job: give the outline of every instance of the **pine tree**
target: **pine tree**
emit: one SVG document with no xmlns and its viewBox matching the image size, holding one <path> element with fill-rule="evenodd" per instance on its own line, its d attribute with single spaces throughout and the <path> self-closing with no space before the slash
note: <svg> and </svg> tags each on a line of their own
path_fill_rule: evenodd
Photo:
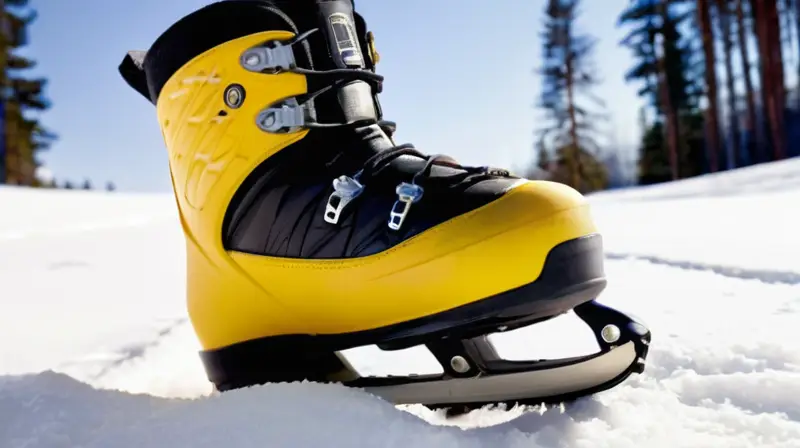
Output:
<svg viewBox="0 0 800 448">
<path fill-rule="evenodd" d="M 583 192 L 606 188 L 607 182 L 607 172 L 595 155 L 600 151 L 595 123 L 605 117 L 599 112 L 592 112 L 585 104 L 591 100 L 598 109 L 603 107 L 602 101 L 592 94 L 592 89 L 598 82 L 591 58 L 595 45 L 595 39 L 576 32 L 576 21 L 580 0 L 547 0 L 543 37 L 544 62 L 541 68 L 543 87 L 539 104 L 545 113 L 544 124 L 538 129 L 541 148 L 554 147 L 555 169 L 553 180 L 565 183 Z"/>
<path fill-rule="evenodd" d="M 669 98 L 677 110 L 683 111 L 696 106 L 697 87 L 690 78 L 687 65 L 690 61 L 690 46 L 685 40 L 681 30 L 686 21 L 691 17 L 692 11 L 685 8 L 677 8 L 687 0 L 632 0 L 629 6 L 619 16 L 617 26 L 630 28 L 628 34 L 621 40 L 620 44 L 630 49 L 633 53 L 635 64 L 625 75 L 626 81 L 633 83 L 638 82 L 643 84 L 638 93 L 641 97 L 649 99 L 649 103 L 660 116 L 666 113 L 659 85 L 659 52 L 663 58 L 668 82 Z M 658 36 L 661 36 L 661 46 L 657 45 Z"/>
<path fill-rule="evenodd" d="M 0 158 L 3 162 L 0 183 L 8 183 L 24 185 L 36 185 L 35 172 L 39 162 L 35 159 L 38 152 L 48 148 L 57 137 L 42 126 L 37 118 L 31 116 L 31 112 L 42 112 L 50 106 L 43 93 L 46 83 L 45 79 L 28 79 L 23 72 L 36 64 L 33 60 L 19 55 L 16 50 L 28 44 L 27 28 L 36 18 L 36 12 L 28 7 L 28 0 L 6 0 L 0 3 L 0 19 L 2 31 L 0 35 L 0 62 L 2 66 L 0 73 L 0 100 L 2 104 L 2 136 L 0 136 Z"/>
<path fill-rule="evenodd" d="M 690 47 L 684 40 L 681 27 L 691 16 L 692 10 L 675 8 L 686 1 L 654 0 L 632 0 L 629 5 L 621 14 L 618 20 L 618 26 L 631 28 L 629 32 L 620 43 L 632 50 L 636 64 L 626 74 L 626 81 L 644 83 L 638 94 L 647 99 L 656 116 L 654 124 L 646 128 L 641 147 L 640 182 L 650 183 L 685 177 L 681 167 L 688 151 L 682 143 L 682 116 L 696 109 L 697 88 L 690 75 Z M 652 157 L 651 151 L 664 151 L 664 156 Z M 657 131 L 665 133 L 661 138 L 655 138 L 652 133 Z M 669 178 L 664 178 L 663 172 L 671 173 Z M 663 145 L 660 149 L 653 145 Z M 665 167 L 657 165 L 665 162 Z"/>
<path fill-rule="evenodd" d="M 797 44 L 799 52 L 800 50 L 800 0 L 793 0 L 794 6 L 795 30 L 795 34 L 797 38 Z M 800 111 L 800 82 L 798 81 L 797 103 L 797 107 Z M 800 55 L 798 55 L 797 74 L 799 80 L 800 80 L 800 60 Z"/>
<path fill-rule="evenodd" d="M 783 62 L 783 53 L 781 44 L 781 26 L 779 18 L 777 0 L 751 0 L 751 9 L 754 15 L 755 33 L 757 38 L 761 71 L 762 106 L 765 110 L 770 133 L 773 159 L 778 161 L 786 156 L 785 127 L 784 121 L 786 101 L 786 93 Z"/>
<path fill-rule="evenodd" d="M 627 82 L 642 84 L 639 95 L 648 100 L 649 109 L 652 113 L 650 123 L 644 120 L 639 165 L 640 183 L 662 182 L 692 176 L 706 172 L 710 164 L 709 155 L 705 151 L 703 127 L 705 123 L 700 107 L 701 99 L 705 95 L 701 35 L 692 31 L 697 28 L 695 0 L 632 0 L 618 18 L 618 26 L 628 28 L 629 32 L 620 43 L 633 51 L 635 64 L 626 74 Z M 658 150 L 664 154 L 655 154 Z M 655 136 L 660 131 L 663 135 Z"/>
<path fill-rule="evenodd" d="M 715 0 L 715 4 L 723 45 L 723 49 L 728 109 L 728 121 L 730 141 L 728 147 L 731 153 L 728 157 L 728 166 L 732 168 L 743 165 L 741 138 L 739 126 L 739 112 L 736 101 L 737 95 L 735 85 L 735 81 L 733 65 L 733 52 L 734 52 L 732 27 L 733 15 L 731 8 L 730 0 Z"/>
<path fill-rule="evenodd" d="M 705 112 L 707 128 L 709 161 L 710 171 L 715 173 L 720 167 L 719 161 L 720 155 L 719 102 L 716 66 L 715 38 L 712 25 L 710 0 L 697 0 L 697 19 L 701 35 L 704 58 L 704 68 L 703 73 L 705 81 L 706 95 L 708 105 Z"/>
<path fill-rule="evenodd" d="M 754 84 L 752 78 L 752 69 L 751 58 L 749 48 L 749 39 L 750 33 L 747 31 L 752 28 L 747 25 L 748 16 L 745 11 L 745 3 L 750 3 L 746 0 L 735 0 L 735 11 L 737 27 L 737 44 L 742 67 L 742 77 L 744 82 L 746 107 L 746 127 L 749 137 L 749 142 L 747 146 L 748 164 L 753 164 L 765 160 L 764 151 L 764 145 L 762 135 L 762 128 L 758 122 Z"/>
<path fill-rule="evenodd" d="M 537 155 L 536 159 L 538 168 L 545 172 L 549 172 L 551 168 L 551 164 L 552 162 L 551 157 L 544 141 L 540 139 L 537 144 Z"/>
<path fill-rule="evenodd" d="M 660 121 L 656 121 L 645 133 L 642 139 L 641 152 L 638 165 L 639 171 L 638 176 L 640 185 L 645 185 L 666 182 L 672 179 L 672 174 L 667 153 L 664 149 L 666 143 L 664 138 L 666 134 L 664 124 Z"/>
</svg>

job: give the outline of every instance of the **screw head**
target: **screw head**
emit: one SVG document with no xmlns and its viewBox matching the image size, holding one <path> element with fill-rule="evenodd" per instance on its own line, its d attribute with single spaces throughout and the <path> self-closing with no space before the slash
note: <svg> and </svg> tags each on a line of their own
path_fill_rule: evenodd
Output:
<svg viewBox="0 0 800 448">
<path fill-rule="evenodd" d="M 245 91 L 242 85 L 237 84 L 233 84 L 228 86 L 225 90 L 224 95 L 224 101 L 227 106 L 233 109 L 237 109 L 242 105 L 245 98 Z"/>
<path fill-rule="evenodd" d="M 451 358 L 450 363 L 451 368 L 455 371 L 459 373 L 465 373 L 470 370 L 470 366 L 468 361 L 463 357 L 458 355 Z"/>
<path fill-rule="evenodd" d="M 619 340 L 621 334 L 619 328 L 614 325 L 606 325 L 601 331 L 600 335 L 603 340 L 607 343 L 613 343 Z"/>
</svg>

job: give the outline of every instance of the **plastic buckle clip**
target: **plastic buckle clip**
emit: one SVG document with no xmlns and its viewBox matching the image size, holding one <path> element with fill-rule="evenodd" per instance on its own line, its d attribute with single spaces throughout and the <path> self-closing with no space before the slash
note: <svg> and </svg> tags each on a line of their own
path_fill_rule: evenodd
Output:
<svg viewBox="0 0 800 448">
<path fill-rule="evenodd" d="M 285 45 L 279 41 L 273 41 L 273 47 L 265 46 L 254 47 L 247 50 L 240 56 L 240 63 L 246 70 L 259 73 L 270 72 L 277 73 L 290 70 L 296 67 L 296 63 L 292 47 L 293 42 Z"/>
<path fill-rule="evenodd" d="M 364 186 L 358 180 L 358 174 L 354 177 L 343 175 L 333 180 L 333 185 L 334 191 L 329 197 L 326 206 L 324 218 L 326 222 L 333 224 L 337 224 L 341 215 L 348 204 L 358 197 L 363 192 Z"/>
<path fill-rule="evenodd" d="M 403 182 L 397 186 L 396 191 L 398 199 L 394 204 L 390 213 L 390 218 L 388 222 L 388 227 L 393 230 L 399 230 L 402 226 L 410 211 L 411 205 L 419 201 L 422 197 L 424 192 L 423 188 L 416 184 Z"/>
<path fill-rule="evenodd" d="M 303 127 L 306 122 L 307 108 L 305 104 L 299 104 L 295 98 L 289 98 L 281 103 L 265 109 L 260 112 L 256 119 L 257 126 L 264 132 L 273 133 L 290 132 Z"/>
</svg>

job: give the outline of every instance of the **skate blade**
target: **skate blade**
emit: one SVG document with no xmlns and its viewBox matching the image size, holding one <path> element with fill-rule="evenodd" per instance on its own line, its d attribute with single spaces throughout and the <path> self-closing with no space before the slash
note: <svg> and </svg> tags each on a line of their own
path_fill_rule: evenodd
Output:
<svg viewBox="0 0 800 448">
<path fill-rule="evenodd" d="M 553 403 L 586 395 L 607 389 L 627 378 L 633 371 L 632 367 L 638 362 L 635 344 L 631 341 L 609 351 L 576 363 L 539 370 L 469 378 L 459 378 L 363 388 L 368 392 L 396 404 L 412 404 L 435 405 L 505 402 L 521 402 L 530 404 L 544 402 Z"/>
</svg>

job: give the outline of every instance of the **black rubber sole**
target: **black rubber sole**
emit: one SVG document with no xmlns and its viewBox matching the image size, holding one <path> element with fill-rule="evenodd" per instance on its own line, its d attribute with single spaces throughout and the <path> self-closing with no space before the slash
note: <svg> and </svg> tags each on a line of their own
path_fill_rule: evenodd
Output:
<svg viewBox="0 0 800 448">
<path fill-rule="evenodd" d="M 521 287 L 440 313 L 377 329 L 353 333 L 332 335 L 284 335 L 248 341 L 215 350 L 201 351 L 200 356 L 210 381 L 221 391 L 274 382 L 301 381 L 325 381 L 348 376 L 349 366 L 345 366 L 335 352 L 361 346 L 376 345 L 385 350 L 396 350 L 423 344 L 440 339 L 466 339 L 485 334 L 509 330 L 552 318 L 596 298 L 606 286 L 603 264 L 602 235 L 594 234 L 565 242 L 551 249 L 538 280 Z"/>
</svg>

